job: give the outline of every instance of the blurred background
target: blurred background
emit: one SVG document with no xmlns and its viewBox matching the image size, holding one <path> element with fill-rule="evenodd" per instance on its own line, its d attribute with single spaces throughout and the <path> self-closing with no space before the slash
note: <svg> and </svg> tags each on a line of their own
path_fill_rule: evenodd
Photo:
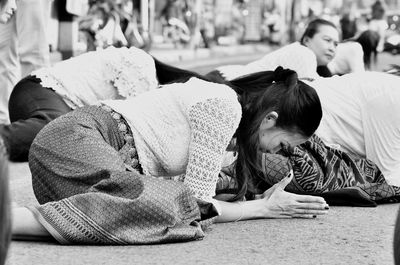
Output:
<svg viewBox="0 0 400 265">
<path fill-rule="evenodd" d="M 60 53 L 61 58 L 65 59 L 84 52 L 104 48 L 111 45 L 116 46 L 135 46 L 150 51 L 156 49 L 186 49 L 195 50 L 201 48 L 211 48 L 217 46 L 229 46 L 250 43 L 260 43 L 273 46 L 280 46 L 298 40 L 307 22 L 316 17 L 322 17 L 335 23 L 342 32 L 342 39 L 348 39 L 369 28 L 371 22 L 378 20 L 387 22 L 383 51 L 395 54 L 400 52 L 400 0 L 387 0 L 383 1 L 367 0 L 54 0 L 52 4 L 48 33 L 50 50 L 56 53 Z"/>
</svg>

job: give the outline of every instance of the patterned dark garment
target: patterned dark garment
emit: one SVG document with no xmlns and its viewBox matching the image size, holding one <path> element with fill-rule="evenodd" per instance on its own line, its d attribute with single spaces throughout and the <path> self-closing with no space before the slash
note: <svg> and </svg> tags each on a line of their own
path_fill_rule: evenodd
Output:
<svg viewBox="0 0 400 265">
<path fill-rule="evenodd" d="M 263 161 L 264 178 L 255 184 L 259 193 L 278 182 L 288 174 L 291 168 L 294 172 L 294 177 L 291 183 L 287 186 L 286 191 L 302 194 L 309 194 L 323 196 L 331 205 L 375 206 L 379 203 L 394 202 L 400 202 L 400 189 L 394 186 L 388 185 L 383 175 L 377 166 L 371 160 L 359 158 L 350 155 L 337 149 L 326 146 L 318 136 L 314 135 L 311 139 L 302 145 L 294 147 L 292 150 L 286 150 L 279 154 L 267 154 L 263 156 Z M 229 176 L 233 176 L 232 171 L 229 167 L 222 171 L 217 187 L 217 194 L 223 198 L 223 193 L 231 193 L 236 185 L 235 181 Z"/>
<path fill-rule="evenodd" d="M 98 106 L 92 106 L 78 109 L 55 120 L 46 126 L 37 136 L 31 147 L 29 161 L 35 195 L 41 205 L 32 209 L 39 220 L 60 243 L 69 244 L 145 244 L 194 240 L 203 238 L 204 234 L 201 223 L 201 210 L 205 209 L 215 216 L 214 208 L 203 202 L 199 204 L 185 185 L 180 182 L 142 175 L 136 170 L 138 165 L 135 155 L 134 144 L 120 117 Z"/>
</svg>

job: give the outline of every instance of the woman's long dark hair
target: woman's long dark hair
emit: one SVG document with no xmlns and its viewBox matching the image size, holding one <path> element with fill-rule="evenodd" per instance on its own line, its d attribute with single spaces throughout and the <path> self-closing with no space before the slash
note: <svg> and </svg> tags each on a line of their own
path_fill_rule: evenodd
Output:
<svg viewBox="0 0 400 265">
<path fill-rule="evenodd" d="M 296 72 L 291 70 L 279 67 L 274 71 L 267 71 L 251 74 L 226 83 L 238 93 L 242 107 L 242 118 L 236 133 L 238 157 L 236 163 L 236 176 L 238 183 L 238 193 L 232 200 L 240 199 L 244 196 L 251 199 L 254 195 L 254 187 L 252 186 L 262 174 L 261 166 L 259 157 L 260 153 L 259 148 L 259 128 L 263 120 L 269 112 L 276 111 L 279 115 L 276 123 L 276 127 L 287 130 L 300 133 L 309 138 L 315 132 L 319 125 L 322 115 L 322 110 L 319 98 L 315 90 L 306 84 L 298 80 Z"/>
<path fill-rule="evenodd" d="M 258 133 L 261 122 L 269 112 L 276 111 L 279 115 L 275 126 L 284 129 L 299 132 L 308 137 L 314 133 L 320 122 L 322 115 L 322 111 L 320 102 L 316 92 L 313 88 L 298 80 L 296 72 L 279 67 L 274 71 L 265 71 L 247 75 L 230 81 L 224 80 L 210 76 L 206 77 L 194 72 L 182 69 L 163 63 L 154 58 L 158 79 L 160 84 L 166 84 L 174 82 L 184 82 L 193 76 L 210 82 L 223 83 L 231 87 L 238 95 L 242 108 L 242 118 L 236 133 L 238 157 L 236 164 L 236 176 L 238 183 L 238 194 L 231 200 L 236 200 L 241 198 L 245 195 L 252 196 L 253 192 L 252 183 L 263 173 L 258 159 L 259 151 L 259 146 Z"/>
<path fill-rule="evenodd" d="M 160 85 L 168 84 L 170 83 L 185 82 L 192 77 L 196 77 L 203 80 L 210 81 L 204 76 L 195 72 L 183 69 L 164 63 L 153 57 L 155 63 L 155 67 L 158 81 Z"/>
<path fill-rule="evenodd" d="M 1 143 L 0 144 L 0 265 L 5 264 L 6 259 L 11 237 L 11 220 L 10 205 L 8 187 L 8 160 L 5 148 L 2 142 L 2 139 L 0 139 Z"/>
<path fill-rule="evenodd" d="M 369 30 L 365 30 L 367 31 L 362 32 L 358 37 L 353 40 L 357 42 L 362 46 L 362 48 L 364 53 L 363 58 L 364 63 L 367 69 L 371 69 L 372 58 L 375 64 L 376 63 L 378 51 L 377 50 L 378 45 L 380 37 L 378 33 L 374 31 Z"/>
</svg>

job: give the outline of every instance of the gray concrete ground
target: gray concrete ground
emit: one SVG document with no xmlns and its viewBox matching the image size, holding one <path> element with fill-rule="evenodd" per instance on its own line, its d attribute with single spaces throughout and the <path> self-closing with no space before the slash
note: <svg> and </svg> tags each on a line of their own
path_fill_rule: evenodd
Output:
<svg viewBox="0 0 400 265">
<path fill-rule="evenodd" d="M 63 246 L 50 242 L 33 242 L 13 241 L 11 247 L 7 265 L 52 264 L 66 265 L 71 264 L 110 264 L 114 265 L 131 264 L 257 264 L 294 264 L 298 265 L 319 264 L 333 265 L 348 264 L 364 264 L 389 265 L 393 264 L 392 237 L 399 204 L 391 204 L 370 208 L 348 207 L 332 207 L 328 215 L 310 220 L 299 219 L 257 220 L 214 225 L 206 234 L 205 238 L 199 241 L 173 244 L 134 246 Z M 27 163 L 10 163 L 10 178 L 11 194 L 14 201 L 21 205 L 36 205 L 31 185 L 30 173 Z M 177 65 L 183 66 L 205 73 L 220 64 L 237 63 L 244 63 L 258 58 L 264 54 L 260 51 L 238 56 L 228 55 L 221 58 L 190 58 L 195 60 L 180 61 Z M 375 70 L 381 70 L 391 63 L 400 63 L 400 56 L 394 57 L 383 53 Z"/>
<path fill-rule="evenodd" d="M 179 265 L 196 264 L 274 264 L 278 265 L 295 264 L 307 265 L 316 264 L 336 265 L 345 264 L 365 264 L 388 265 L 393 264 L 392 237 L 398 206 L 397 204 L 379 206 L 375 208 L 332 207 L 328 215 L 310 220 L 297 219 L 263 220 L 245 221 L 236 223 L 216 224 L 206 233 L 206 237 L 200 241 L 172 244 L 136 246 L 64 246 L 54 243 L 13 241 L 11 247 L 7 265 L 52 264 L 66 265 L 101 264 L 121 265 L 126 264 L 175 264 Z M 31 185 L 30 174 L 26 163 L 12 163 L 10 167 L 11 173 L 11 192 L 15 201 L 22 205 L 36 205 Z"/>
</svg>

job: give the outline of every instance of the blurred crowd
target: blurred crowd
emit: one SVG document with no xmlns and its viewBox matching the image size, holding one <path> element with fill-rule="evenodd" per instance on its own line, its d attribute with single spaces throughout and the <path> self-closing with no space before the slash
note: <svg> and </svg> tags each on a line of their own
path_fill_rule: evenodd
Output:
<svg viewBox="0 0 400 265">
<path fill-rule="evenodd" d="M 282 45 L 298 40 L 308 22 L 317 17 L 323 18 L 332 22 L 341 30 L 342 40 L 355 38 L 366 30 L 372 30 L 378 33 L 380 37 L 378 51 L 388 50 L 396 54 L 399 49 L 400 11 L 396 11 L 400 4 L 391 3 L 390 8 L 385 1 L 338 1 L 307 0 L 295 1 L 257 0 L 208 0 L 204 1 L 194 0 L 168 0 L 158 1 L 124 0 L 115 1 L 105 0 L 92 0 L 87 3 L 87 8 L 81 8 L 87 12 L 75 12 L 79 26 L 78 49 L 85 51 L 112 45 L 117 46 L 134 46 L 146 49 L 159 45 L 170 44 L 174 47 L 196 48 L 203 47 L 207 48 L 213 45 L 233 45 L 248 42 L 262 42 L 277 45 Z"/>
</svg>

